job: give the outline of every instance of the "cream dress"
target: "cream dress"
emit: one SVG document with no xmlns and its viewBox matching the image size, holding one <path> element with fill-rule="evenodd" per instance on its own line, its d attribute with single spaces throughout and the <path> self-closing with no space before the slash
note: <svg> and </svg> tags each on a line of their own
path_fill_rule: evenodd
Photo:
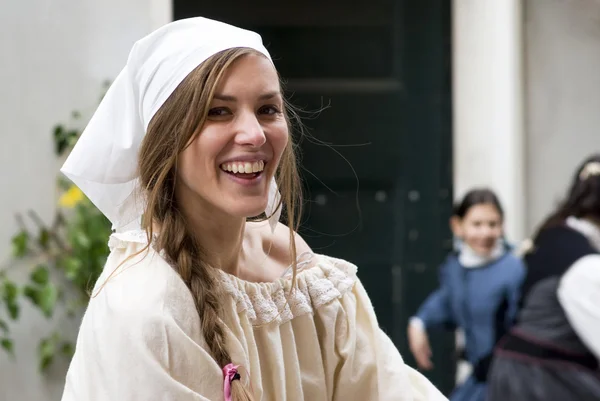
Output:
<svg viewBox="0 0 600 401">
<path fill-rule="evenodd" d="M 228 296 L 223 299 L 224 323 L 227 329 L 228 347 L 234 363 L 243 366 L 242 378 L 249 381 L 257 401 L 327 401 L 331 400 L 400 401 L 447 400 L 428 380 L 405 364 L 393 343 L 379 328 L 370 300 L 356 274 L 356 267 L 348 262 L 315 254 L 316 266 L 301 271 L 297 276 L 298 289 L 290 298 L 287 307 L 285 295 L 290 286 L 290 277 L 284 277 L 273 283 L 251 283 L 222 272 L 221 282 Z M 224 400 L 222 370 L 210 355 L 200 329 L 200 322 L 191 294 L 179 276 L 159 254 L 152 249 L 127 260 L 146 245 L 145 232 L 136 231 L 112 235 L 110 240 L 111 252 L 82 322 L 74 356 L 67 375 L 62 401 L 176 401 Z"/>
</svg>

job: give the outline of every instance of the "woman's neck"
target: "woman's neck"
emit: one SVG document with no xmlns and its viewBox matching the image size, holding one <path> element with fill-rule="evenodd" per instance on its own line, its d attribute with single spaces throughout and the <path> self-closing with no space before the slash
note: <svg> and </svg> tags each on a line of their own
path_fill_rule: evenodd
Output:
<svg viewBox="0 0 600 401">
<path fill-rule="evenodd" d="M 239 272 L 240 260 L 243 256 L 244 248 L 244 235 L 246 223 L 246 219 L 242 217 L 235 217 L 227 214 L 211 205 L 204 204 L 201 200 L 190 197 L 181 197 L 179 204 L 187 226 L 191 234 L 201 246 L 207 263 L 213 267 L 221 269 L 226 272 L 237 276 Z"/>
<path fill-rule="evenodd" d="M 197 223 L 190 221 L 190 227 L 195 238 L 201 245 L 207 258 L 207 262 L 215 268 L 219 268 L 228 273 L 239 276 L 240 260 L 243 256 L 244 246 L 245 219 L 238 219 L 225 222 L 222 220 L 216 225 L 214 219 Z"/>
</svg>

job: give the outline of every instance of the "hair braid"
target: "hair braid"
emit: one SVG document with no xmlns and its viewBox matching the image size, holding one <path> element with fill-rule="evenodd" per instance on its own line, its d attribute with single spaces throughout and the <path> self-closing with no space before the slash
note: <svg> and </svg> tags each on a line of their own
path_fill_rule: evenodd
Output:
<svg viewBox="0 0 600 401">
<path fill-rule="evenodd" d="M 190 234 L 183 217 L 175 208 L 169 208 L 166 213 L 161 228 L 158 245 L 165 253 L 167 257 L 176 268 L 192 294 L 196 308 L 200 318 L 203 335 L 212 355 L 221 367 L 231 362 L 229 354 L 226 350 L 225 339 L 225 332 L 222 322 L 220 321 L 221 311 L 219 300 L 222 292 L 218 282 L 217 271 L 206 263 L 197 243 Z"/>
</svg>

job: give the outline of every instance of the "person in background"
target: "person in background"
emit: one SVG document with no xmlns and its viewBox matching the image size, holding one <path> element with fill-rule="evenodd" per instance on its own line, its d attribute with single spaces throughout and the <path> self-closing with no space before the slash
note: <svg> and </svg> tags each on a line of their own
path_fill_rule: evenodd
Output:
<svg viewBox="0 0 600 401">
<path fill-rule="evenodd" d="M 487 372 L 495 344 L 514 322 L 524 270 L 522 262 L 512 254 L 504 239 L 503 231 L 504 213 L 497 196 L 490 189 L 473 189 L 465 195 L 461 202 L 456 206 L 450 222 L 453 233 L 459 241 L 440 269 L 439 288 L 429 296 L 410 320 L 408 330 L 409 346 L 420 368 L 426 370 L 433 369 L 428 332 L 438 329 L 462 329 L 465 334 L 465 357 L 473 365 L 473 373 L 465 382 L 454 390 L 450 397 L 450 401 L 481 401 L 485 399 Z"/>
<path fill-rule="evenodd" d="M 516 326 L 499 342 L 490 373 L 488 400 L 493 401 L 585 401 L 600 400 L 600 372 L 598 362 L 600 353 L 600 153 L 587 158 L 577 170 L 565 200 L 541 225 L 530 244 L 529 249 L 524 256 L 527 272 L 522 291 L 522 300 Z"/>
</svg>

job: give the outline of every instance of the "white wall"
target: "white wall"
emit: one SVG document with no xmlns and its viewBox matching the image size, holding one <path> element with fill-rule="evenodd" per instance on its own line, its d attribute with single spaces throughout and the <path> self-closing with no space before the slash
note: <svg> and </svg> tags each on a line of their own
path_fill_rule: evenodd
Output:
<svg viewBox="0 0 600 401">
<path fill-rule="evenodd" d="M 13 215 L 31 208 L 37 210 L 47 222 L 53 214 L 55 194 L 54 181 L 59 165 L 54 155 L 51 128 L 58 122 L 67 121 L 72 110 L 77 108 L 88 117 L 97 104 L 102 82 L 115 76 L 124 64 L 131 46 L 135 40 L 171 19 L 170 0 L 112 0 L 94 1 L 36 0 L 22 1 L 0 0 L 0 75 L 3 85 L 0 95 L 0 265 L 4 265 L 9 253 L 10 237 L 18 230 Z M 48 332 L 63 320 L 47 323 L 36 311 L 25 310 L 20 323 L 13 331 L 16 341 L 17 358 L 13 361 L 0 351 L 0 400 L 37 401 L 59 400 L 63 384 L 65 366 L 59 367 L 48 377 L 38 375 L 36 349 L 38 337 Z M 24 273 L 17 272 L 17 276 L 24 277 Z"/>
<path fill-rule="evenodd" d="M 526 90 L 527 174 L 527 228 L 530 232 L 552 209 L 566 191 L 576 166 L 591 152 L 600 152 L 600 2 L 596 0 L 526 0 L 525 5 Z"/>
</svg>

